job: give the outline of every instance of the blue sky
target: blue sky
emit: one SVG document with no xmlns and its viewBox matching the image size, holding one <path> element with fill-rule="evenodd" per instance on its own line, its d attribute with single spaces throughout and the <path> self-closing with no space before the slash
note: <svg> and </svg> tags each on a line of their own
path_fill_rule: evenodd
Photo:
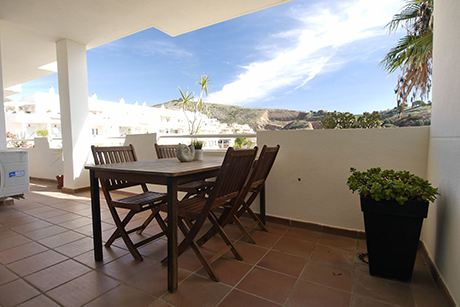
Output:
<svg viewBox="0 0 460 307">
<path fill-rule="evenodd" d="M 206 101 L 254 107 L 283 108 L 297 110 L 333 110 L 360 113 L 367 111 L 391 109 L 396 105 L 394 90 L 398 73 L 389 76 L 377 64 L 403 34 L 389 35 L 385 26 L 405 3 L 400 0 L 332 0 L 296 0 L 285 4 L 175 37 L 171 37 L 155 29 L 150 29 L 87 51 L 89 94 L 96 93 L 101 100 L 118 101 L 122 96 L 127 103 L 146 101 L 148 106 L 179 98 L 178 86 L 198 92 L 196 81 L 202 74 L 210 75 L 211 94 Z M 38 91 L 46 92 L 50 86 L 58 87 L 56 74 L 23 84 L 23 95 Z"/>
</svg>

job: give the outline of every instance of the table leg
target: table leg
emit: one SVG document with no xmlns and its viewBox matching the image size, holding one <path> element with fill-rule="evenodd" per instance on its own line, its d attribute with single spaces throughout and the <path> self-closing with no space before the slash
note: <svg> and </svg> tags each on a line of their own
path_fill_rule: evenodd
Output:
<svg viewBox="0 0 460 307">
<path fill-rule="evenodd" d="M 167 182 L 168 219 L 168 229 L 167 227 L 168 240 L 168 291 L 172 293 L 177 291 L 178 287 L 178 245 L 177 226 L 178 222 L 177 193 L 177 178 L 168 177 Z"/>
<path fill-rule="evenodd" d="M 266 224 L 266 207 L 265 182 L 264 184 L 259 195 L 260 197 L 260 219 L 265 226 Z"/>
<path fill-rule="evenodd" d="M 95 177 L 93 170 L 90 170 L 90 176 L 91 198 L 92 222 L 93 231 L 93 235 L 94 255 L 95 261 L 103 261 L 102 242 L 101 219 L 100 205 L 99 190 L 98 178 Z"/>
</svg>

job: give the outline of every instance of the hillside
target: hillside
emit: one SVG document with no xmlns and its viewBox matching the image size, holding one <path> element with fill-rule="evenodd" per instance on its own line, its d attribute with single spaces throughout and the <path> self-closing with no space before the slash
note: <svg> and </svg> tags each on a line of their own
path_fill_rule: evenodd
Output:
<svg viewBox="0 0 460 307">
<path fill-rule="evenodd" d="M 231 124 L 231 123 L 248 124 L 256 131 L 267 130 L 283 130 L 306 129 L 322 129 L 321 119 L 324 119 L 324 114 L 328 112 L 322 110 L 310 112 L 299 111 L 283 109 L 255 108 L 250 108 L 238 106 L 206 103 L 212 117 L 217 119 L 221 122 Z M 397 108 L 380 112 L 381 118 L 385 127 L 421 126 L 430 124 L 431 112 L 431 106 L 418 106 L 405 109 L 400 117 Z M 179 110 L 179 101 L 171 101 L 164 104 L 165 108 Z M 160 107 L 161 105 L 151 106 L 153 107 Z"/>
</svg>

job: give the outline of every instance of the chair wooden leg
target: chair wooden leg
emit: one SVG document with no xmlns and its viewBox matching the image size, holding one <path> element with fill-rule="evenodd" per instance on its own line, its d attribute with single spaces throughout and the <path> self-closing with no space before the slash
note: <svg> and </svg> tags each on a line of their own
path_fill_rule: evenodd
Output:
<svg viewBox="0 0 460 307">
<path fill-rule="evenodd" d="M 142 225 L 140 228 L 136 233 L 140 235 L 146 228 L 151 222 L 155 217 L 159 210 L 157 209 L 152 208 L 151 210 L 152 212 Z"/>
<path fill-rule="evenodd" d="M 207 216 L 220 235 L 221 237 L 230 249 L 234 255 L 237 260 L 243 260 L 243 258 L 236 249 L 235 247 L 223 229 L 220 225 L 214 213 L 210 212 L 211 213 Z"/>
<path fill-rule="evenodd" d="M 121 235 L 119 231 L 118 226 L 117 228 L 107 241 L 105 245 L 106 247 L 110 247 L 114 241 L 116 239 L 120 237 Z M 125 217 L 121 222 L 123 226 L 123 230 L 132 218 L 135 214 L 135 212 L 131 210 Z M 114 207 L 109 206 L 109 209 L 111 213 L 114 220 L 115 221 L 116 219 L 120 220 L 119 216 Z"/>
<path fill-rule="evenodd" d="M 193 250 L 202 264 L 202 265 L 212 280 L 219 282 L 220 280 L 212 268 L 211 265 L 206 259 L 202 253 L 199 247 L 193 239 L 191 243 L 190 241 L 190 245 Z"/>
<path fill-rule="evenodd" d="M 125 243 L 125 244 L 132 255 L 136 260 L 143 261 L 143 258 L 134 245 L 125 229 L 123 223 L 120 219 L 117 213 L 115 208 L 111 206 L 109 206 L 109 208 L 112 213 L 113 218 L 117 227 L 117 230 Z M 131 212 L 130 212 L 127 217 L 125 217 L 124 221 L 126 220 Z"/>
<path fill-rule="evenodd" d="M 248 231 L 241 222 L 238 218 L 239 217 L 234 216 L 233 220 L 237 226 L 243 234 L 252 244 L 256 244 L 255 240 L 253 238 Z"/>
<path fill-rule="evenodd" d="M 236 215 L 237 217 L 241 217 L 245 212 L 249 212 L 248 213 L 254 221 L 256 221 L 259 227 L 262 231 L 268 232 L 268 230 L 266 227 L 262 222 L 252 210 L 249 205 L 245 202 L 244 201 L 242 206 Z"/>
<path fill-rule="evenodd" d="M 204 244 L 217 233 L 217 230 L 213 227 L 212 227 L 198 240 L 196 241 L 199 246 L 203 246 L 203 244 Z M 225 221 L 227 218 L 231 210 L 228 208 L 224 208 L 224 210 L 218 220 L 220 225 L 223 227 L 226 225 L 222 225 L 223 221 Z"/>
</svg>

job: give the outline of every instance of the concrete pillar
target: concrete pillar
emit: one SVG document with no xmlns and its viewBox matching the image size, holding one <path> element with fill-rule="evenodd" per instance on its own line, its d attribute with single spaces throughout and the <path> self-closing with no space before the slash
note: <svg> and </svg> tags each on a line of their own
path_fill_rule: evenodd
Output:
<svg viewBox="0 0 460 307">
<path fill-rule="evenodd" d="M 3 75 L 2 64 L 1 43 L 1 30 L 0 32 L 0 110 L 2 111 L 2 115 L 0 117 L 0 150 L 6 150 L 6 124 L 4 108 L 4 92 Z"/>
<path fill-rule="evenodd" d="M 64 162 L 63 166 L 64 184 L 63 190 L 71 192 L 83 187 L 89 186 L 89 177 L 88 173 L 84 168 L 90 151 L 91 139 L 91 132 L 88 126 L 88 116 L 89 112 L 88 97 L 87 65 L 86 56 L 86 46 L 67 39 L 56 42 L 57 53 L 58 75 L 62 134 Z"/>
</svg>

